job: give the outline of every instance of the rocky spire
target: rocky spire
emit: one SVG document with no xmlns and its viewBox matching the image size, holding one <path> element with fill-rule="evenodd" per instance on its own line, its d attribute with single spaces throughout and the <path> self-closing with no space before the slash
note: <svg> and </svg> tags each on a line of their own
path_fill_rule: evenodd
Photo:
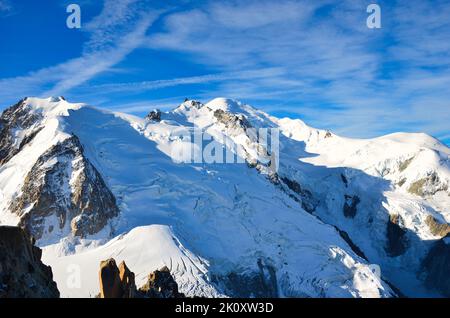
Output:
<svg viewBox="0 0 450 318">
<path fill-rule="evenodd" d="M 138 291 L 135 284 L 135 277 L 134 273 L 130 271 L 123 260 L 117 268 L 116 261 L 112 258 L 100 263 L 99 279 L 100 291 L 99 298 L 178 298 L 185 297 L 184 294 L 178 292 L 178 285 L 170 273 L 170 271 L 166 266 L 149 274 L 147 282 Z"/>
</svg>

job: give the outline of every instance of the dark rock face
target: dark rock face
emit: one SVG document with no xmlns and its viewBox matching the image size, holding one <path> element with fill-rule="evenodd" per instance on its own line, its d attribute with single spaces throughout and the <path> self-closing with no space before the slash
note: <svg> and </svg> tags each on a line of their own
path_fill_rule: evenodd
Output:
<svg viewBox="0 0 450 318">
<path fill-rule="evenodd" d="M 256 168 L 259 172 L 263 172 L 268 174 L 269 179 L 273 182 L 277 181 L 277 176 L 273 169 L 272 165 L 275 166 L 274 157 L 268 150 L 266 146 L 260 143 L 258 131 L 253 127 L 244 114 L 236 114 L 226 110 L 218 109 L 214 110 L 199 102 L 187 99 L 180 107 L 201 109 L 201 108 L 206 107 L 213 115 L 222 132 L 229 136 L 234 137 L 244 135 L 248 138 L 246 141 L 247 145 L 252 145 L 257 154 L 257 158 L 253 153 L 249 153 L 245 147 L 237 146 L 237 155 L 244 160 L 245 160 L 249 168 Z"/>
<path fill-rule="evenodd" d="M 158 123 L 161 119 L 161 111 L 158 109 L 154 109 L 156 110 L 151 111 L 145 118 L 152 121 L 157 121 Z"/>
<path fill-rule="evenodd" d="M 240 128 L 245 130 L 246 129 L 251 128 L 251 126 L 244 115 L 240 114 L 236 115 L 229 112 L 224 111 L 220 109 L 218 109 L 214 111 L 214 117 L 220 122 L 224 124 L 229 128 Z"/>
<path fill-rule="evenodd" d="M 425 222 L 428 226 L 432 234 L 436 236 L 444 237 L 448 234 L 450 233 L 450 225 L 447 223 L 441 223 L 432 216 L 428 215 L 425 221 Z"/>
<path fill-rule="evenodd" d="M 179 293 L 177 284 L 170 273 L 170 270 L 165 266 L 161 269 L 153 272 L 149 274 L 147 283 L 139 289 L 139 291 L 143 297 L 158 298 L 181 298 L 185 297 L 183 293 Z"/>
<path fill-rule="evenodd" d="M 352 196 L 348 195 L 345 195 L 345 200 L 343 208 L 343 212 L 345 217 L 349 218 L 353 218 L 356 216 L 357 212 L 357 207 L 360 202 L 360 198 L 356 195 Z"/>
<path fill-rule="evenodd" d="M 341 173 L 340 175 L 341 179 L 345 186 L 346 188 L 348 185 L 348 180 L 345 175 Z"/>
<path fill-rule="evenodd" d="M 99 279 L 100 285 L 100 298 L 123 298 L 123 294 L 122 283 L 120 279 L 119 270 L 114 259 L 109 259 L 100 263 Z"/>
<path fill-rule="evenodd" d="M 133 272 L 131 272 L 127 266 L 124 261 L 122 261 L 119 266 L 119 277 L 121 282 L 123 295 L 123 298 L 135 298 L 137 294 L 135 282 L 135 276 Z"/>
<path fill-rule="evenodd" d="M 100 289 L 99 298 L 180 298 L 185 297 L 183 293 L 179 293 L 177 284 L 170 273 L 170 271 L 166 266 L 149 274 L 147 283 L 138 290 L 137 289 L 135 283 L 135 277 L 134 273 L 130 271 L 124 262 L 121 263 L 118 268 L 114 259 L 110 259 L 101 262 L 99 275 Z"/>
<path fill-rule="evenodd" d="M 261 136 L 259 130 L 252 126 L 252 125 L 244 114 L 237 114 L 217 108 L 213 113 L 217 123 L 220 124 L 222 130 L 226 132 L 227 135 L 233 137 L 246 135 L 247 139 L 246 142 L 247 146 L 252 146 L 257 155 L 257 156 L 247 151 L 246 147 L 238 146 L 237 150 L 238 155 L 246 161 L 248 167 L 255 168 L 258 172 L 267 174 L 270 181 L 275 184 L 279 182 L 275 167 L 277 164 L 275 155 L 269 151 L 269 147 L 262 140 L 269 136 Z"/>
<path fill-rule="evenodd" d="M 290 179 L 286 177 L 280 177 L 281 181 L 292 191 L 298 195 L 300 196 L 302 208 L 306 211 L 310 213 L 314 212 L 318 204 L 317 200 L 315 200 L 312 194 L 309 190 L 305 189 L 303 189 L 301 185 L 296 181 Z M 297 197 L 291 196 L 294 200 L 298 201 Z"/>
<path fill-rule="evenodd" d="M 25 228 L 35 237 L 39 239 L 44 235 L 53 232 L 55 222 L 61 231 L 70 223 L 70 230 L 74 235 L 83 237 L 98 232 L 107 224 L 108 220 L 118 215 L 119 210 L 113 195 L 104 182 L 100 174 L 84 155 L 82 146 L 75 135 L 57 144 L 45 152 L 36 162 L 26 178 L 22 190 L 22 194 L 10 205 L 10 211 L 21 217 L 20 225 Z M 50 217 L 56 221 L 46 222 Z"/>
<path fill-rule="evenodd" d="M 204 104 L 198 101 L 187 99 L 189 98 L 185 98 L 184 102 L 183 104 L 189 107 L 193 107 L 199 109 L 203 107 L 204 105 Z"/>
<path fill-rule="evenodd" d="M 41 262 L 41 251 L 38 247 L 34 246 L 34 241 L 24 230 L 18 227 L 6 226 L 0 226 L 0 298 L 59 298 L 59 293 L 56 284 L 53 280 L 52 269 Z"/>
<path fill-rule="evenodd" d="M 42 115 L 30 111 L 29 107 L 26 103 L 26 99 L 23 99 L 16 104 L 5 110 L 3 112 L 0 117 L 0 166 L 7 162 L 35 137 L 38 132 L 43 128 L 38 125 Z M 21 136 L 16 136 L 14 132 L 21 130 L 25 130 L 29 130 L 28 134 Z"/>
<path fill-rule="evenodd" d="M 422 264 L 425 274 L 425 281 L 426 285 L 430 288 L 436 289 L 442 293 L 446 297 L 450 297 L 450 234 L 447 234 L 446 238 L 441 239 L 436 242 L 430 250 L 428 254 L 424 260 Z M 443 241 L 446 240 L 447 242 Z"/>
<path fill-rule="evenodd" d="M 263 260 L 258 259 L 257 263 L 259 271 L 249 271 L 240 273 L 232 272 L 225 276 L 218 277 L 218 276 L 213 277 L 213 281 L 221 287 L 226 293 L 234 297 L 243 298 L 255 297 L 258 298 L 272 298 L 279 297 L 277 280 L 275 267 L 265 264 Z"/>
<path fill-rule="evenodd" d="M 414 157 L 412 157 L 404 161 L 399 164 L 399 171 L 402 172 L 407 169 L 407 168 L 411 163 L 413 161 Z"/>
<path fill-rule="evenodd" d="M 399 215 L 391 215 L 389 220 L 387 224 L 387 241 L 386 250 L 387 254 L 391 257 L 395 257 L 404 254 L 404 253 L 408 247 L 408 242 L 406 234 L 406 230 L 400 226 L 401 221 Z"/>
<path fill-rule="evenodd" d="M 335 227 L 339 234 L 346 242 L 355 253 L 356 254 L 367 261 L 369 260 L 367 258 L 361 249 L 353 242 L 347 232 L 344 231 L 339 229 L 340 228 Z"/>
</svg>

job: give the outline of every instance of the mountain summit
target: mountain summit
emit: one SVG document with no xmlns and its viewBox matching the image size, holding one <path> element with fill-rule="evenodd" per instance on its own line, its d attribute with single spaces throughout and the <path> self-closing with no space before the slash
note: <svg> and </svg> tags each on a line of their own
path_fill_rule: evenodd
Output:
<svg viewBox="0 0 450 318">
<path fill-rule="evenodd" d="M 230 99 L 218 98 L 205 104 L 189 99 L 170 112 L 155 111 L 145 118 L 107 111 L 82 104 L 73 104 L 60 97 L 46 99 L 26 98 L 4 111 L 0 118 L 0 224 L 21 226 L 37 239 L 37 243 L 43 250 L 43 262 L 51 266 L 62 297 L 85 297 L 98 294 L 97 269 L 101 260 L 112 258 L 126 261 L 136 274 L 136 285 L 143 285 L 149 272 L 166 266 L 186 296 L 286 297 L 354 297 L 449 296 L 450 258 L 450 149 L 432 137 L 422 134 L 399 133 L 372 139 L 351 139 L 310 127 L 298 119 L 276 118 L 252 107 Z M 201 146 L 227 150 L 237 159 L 228 163 L 188 160 L 186 153 L 194 156 L 202 151 L 194 138 L 199 129 L 203 134 Z M 274 171 L 275 148 L 254 134 L 255 129 L 274 129 L 271 138 L 277 137 L 278 157 Z M 78 284 L 68 284 L 78 272 Z"/>
</svg>

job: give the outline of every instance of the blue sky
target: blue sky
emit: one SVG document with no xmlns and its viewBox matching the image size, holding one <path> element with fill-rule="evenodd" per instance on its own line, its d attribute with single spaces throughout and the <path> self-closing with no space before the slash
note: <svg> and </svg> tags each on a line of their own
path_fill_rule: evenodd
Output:
<svg viewBox="0 0 450 318">
<path fill-rule="evenodd" d="M 221 96 L 238 99 L 277 116 L 287 116 L 304 119 L 308 124 L 351 137 L 371 137 L 396 131 L 426 132 L 450 145 L 450 1 L 399 0 L 395 1 L 333 1 L 329 0 L 299 1 L 262 0 L 228 1 L 74 0 L 18 1 L 0 0 L 0 110 L 27 96 L 63 95 L 71 102 L 85 102 L 101 107 L 142 115 L 155 107 L 170 109 L 187 97 L 204 101 Z M 368 29 L 366 25 L 366 6 L 371 3 L 379 4 L 382 11 L 382 29 Z M 67 29 L 66 24 L 66 6 L 72 2 L 81 6 L 82 29 Z"/>
</svg>

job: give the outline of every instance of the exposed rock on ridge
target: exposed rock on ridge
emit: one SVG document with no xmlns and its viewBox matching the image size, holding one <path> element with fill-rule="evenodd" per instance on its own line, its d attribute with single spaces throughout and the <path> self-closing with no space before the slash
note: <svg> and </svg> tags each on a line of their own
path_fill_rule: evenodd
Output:
<svg viewBox="0 0 450 318">
<path fill-rule="evenodd" d="M 437 220 L 431 215 L 430 215 L 426 218 L 425 222 L 429 227 L 432 234 L 437 236 L 444 237 L 448 234 L 450 233 L 450 225 L 447 223 L 441 223 Z"/>
<path fill-rule="evenodd" d="M 148 115 L 145 117 L 147 120 L 159 122 L 161 119 L 161 111 L 159 109 L 155 109 L 155 110 L 150 111 Z"/>
<path fill-rule="evenodd" d="M 271 298 L 279 296 L 278 286 L 275 267 L 265 262 L 261 259 L 257 260 L 258 271 L 229 272 L 228 275 L 219 277 L 215 276 L 212 280 L 217 284 L 222 285 L 221 287 L 230 294 L 236 297 L 246 298 L 251 297 Z"/>
<path fill-rule="evenodd" d="M 399 215 L 391 215 L 387 224 L 387 240 L 386 251 L 389 256 L 394 257 L 404 254 L 408 246 L 407 231 L 401 226 L 402 220 Z"/>
<path fill-rule="evenodd" d="M 439 176 L 436 172 L 432 172 L 425 177 L 414 182 L 408 187 L 408 192 L 422 197 L 431 196 L 435 194 L 440 191 L 448 191 L 448 184 L 441 180 Z"/>
<path fill-rule="evenodd" d="M 10 205 L 10 211 L 21 217 L 20 225 L 25 228 L 38 239 L 58 229 L 63 232 L 71 231 L 73 235 L 82 237 L 96 233 L 103 229 L 109 220 L 118 215 L 119 210 L 113 195 L 96 169 L 83 154 L 83 148 L 77 137 L 73 136 L 55 145 L 45 152 L 37 161 L 27 176 L 22 188 L 22 194 Z"/>
<path fill-rule="evenodd" d="M 59 297 L 59 292 L 53 278 L 51 267 L 44 265 L 41 261 L 41 249 L 34 245 L 34 240 L 22 229 L 18 227 L 6 226 L 0 226 L 0 298 L 55 298 Z"/>
<path fill-rule="evenodd" d="M 343 212 L 345 217 L 349 218 L 353 218 L 356 216 L 357 212 L 357 207 L 360 202 L 360 198 L 356 195 L 352 196 L 350 195 L 346 195 L 344 196 L 345 200 L 343 208 Z"/>
<path fill-rule="evenodd" d="M 30 106 L 26 104 L 26 99 L 23 99 L 16 104 L 3 111 L 0 117 L 0 166 L 7 162 L 35 137 L 38 132 L 43 128 L 39 126 L 39 120 L 41 119 L 41 115 L 30 111 Z M 28 130 L 28 134 L 20 134 L 20 131 Z"/>
<path fill-rule="evenodd" d="M 447 236 L 435 242 L 433 246 L 427 256 L 423 262 L 423 268 L 425 271 L 425 281 L 428 287 L 439 290 L 445 297 L 450 297 L 450 234 L 447 234 Z"/>
</svg>

